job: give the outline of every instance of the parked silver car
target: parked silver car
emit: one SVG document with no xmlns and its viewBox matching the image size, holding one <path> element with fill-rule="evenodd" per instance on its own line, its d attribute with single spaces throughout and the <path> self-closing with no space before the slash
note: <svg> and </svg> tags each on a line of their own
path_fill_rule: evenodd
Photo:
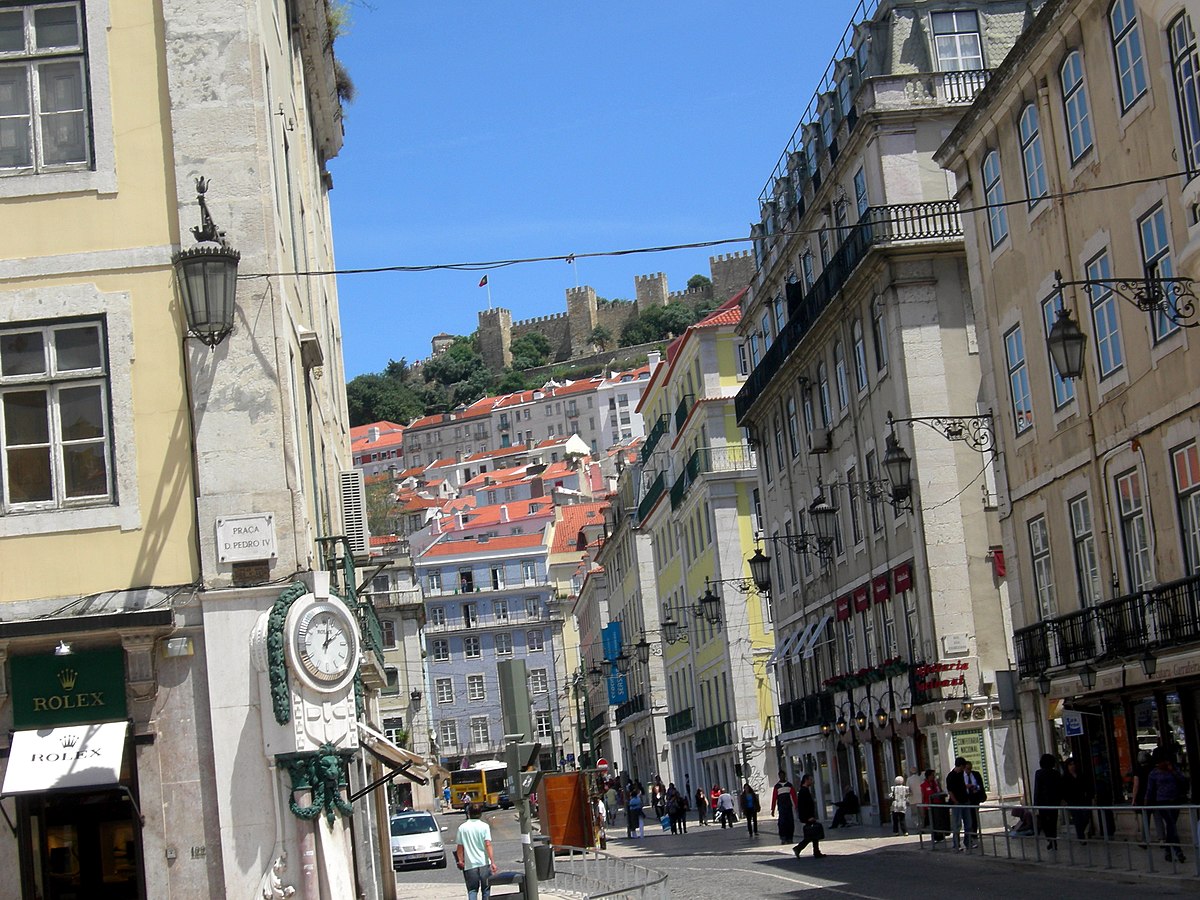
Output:
<svg viewBox="0 0 1200 900">
<path fill-rule="evenodd" d="M 449 828 L 440 824 L 434 815 L 428 812 L 408 810 L 394 815 L 390 821 L 391 850 L 394 870 L 409 865 L 427 865 L 443 869 L 447 864 L 446 850 L 442 835 Z"/>
</svg>

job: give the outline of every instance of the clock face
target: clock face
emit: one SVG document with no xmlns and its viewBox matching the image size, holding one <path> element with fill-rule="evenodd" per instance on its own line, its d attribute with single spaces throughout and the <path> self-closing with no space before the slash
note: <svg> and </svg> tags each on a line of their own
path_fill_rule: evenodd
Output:
<svg viewBox="0 0 1200 900">
<path fill-rule="evenodd" d="M 345 612 L 338 606 L 325 602 L 315 604 L 303 613 L 296 627 L 295 646 L 299 660 L 309 675 L 316 681 L 326 684 L 332 684 L 341 680 L 353 666 L 357 658 L 356 635 L 352 623 L 347 620 Z"/>
</svg>

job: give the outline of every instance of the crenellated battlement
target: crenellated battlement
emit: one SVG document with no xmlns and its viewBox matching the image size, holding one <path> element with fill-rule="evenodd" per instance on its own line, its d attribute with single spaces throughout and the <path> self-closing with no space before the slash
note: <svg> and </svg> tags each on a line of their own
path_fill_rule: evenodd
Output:
<svg viewBox="0 0 1200 900">
<path fill-rule="evenodd" d="M 567 319 L 569 315 L 566 311 L 512 322 L 513 328 L 535 326 L 535 325 Z"/>
</svg>

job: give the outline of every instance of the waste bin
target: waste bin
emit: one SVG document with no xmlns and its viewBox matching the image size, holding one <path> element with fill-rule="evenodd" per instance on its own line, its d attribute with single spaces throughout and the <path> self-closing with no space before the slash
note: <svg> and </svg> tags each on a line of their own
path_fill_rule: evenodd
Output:
<svg viewBox="0 0 1200 900">
<path fill-rule="evenodd" d="M 536 836 L 534 840 L 534 855 L 536 875 L 539 882 L 553 879 L 555 875 L 554 862 L 554 849 L 547 837 Z"/>
</svg>

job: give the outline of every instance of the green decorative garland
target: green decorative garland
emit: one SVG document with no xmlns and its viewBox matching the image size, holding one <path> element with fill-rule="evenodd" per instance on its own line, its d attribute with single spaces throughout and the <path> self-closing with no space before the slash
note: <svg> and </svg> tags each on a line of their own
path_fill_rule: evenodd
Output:
<svg viewBox="0 0 1200 900">
<path fill-rule="evenodd" d="M 285 654 L 284 624 L 291 605 L 308 592 L 307 586 L 300 582 L 294 582 L 279 595 L 273 606 L 268 619 L 267 649 L 268 671 L 273 708 L 276 721 L 281 725 L 289 724 L 291 717 L 291 695 L 288 678 Z"/>
<path fill-rule="evenodd" d="M 292 792 L 289 802 L 291 812 L 302 820 L 311 821 L 324 813 L 328 824 L 332 826 L 338 812 L 348 817 L 353 812 L 352 804 L 342 798 L 341 790 L 348 782 L 345 773 L 346 760 L 332 744 L 326 743 L 312 753 L 282 755 L 276 758 L 286 766 L 292 782 Z M 307 790 L 311 791 L 312 803 L 308 806 L 300 806 L 295 799 L 296 791 Z"/>
</svg>

